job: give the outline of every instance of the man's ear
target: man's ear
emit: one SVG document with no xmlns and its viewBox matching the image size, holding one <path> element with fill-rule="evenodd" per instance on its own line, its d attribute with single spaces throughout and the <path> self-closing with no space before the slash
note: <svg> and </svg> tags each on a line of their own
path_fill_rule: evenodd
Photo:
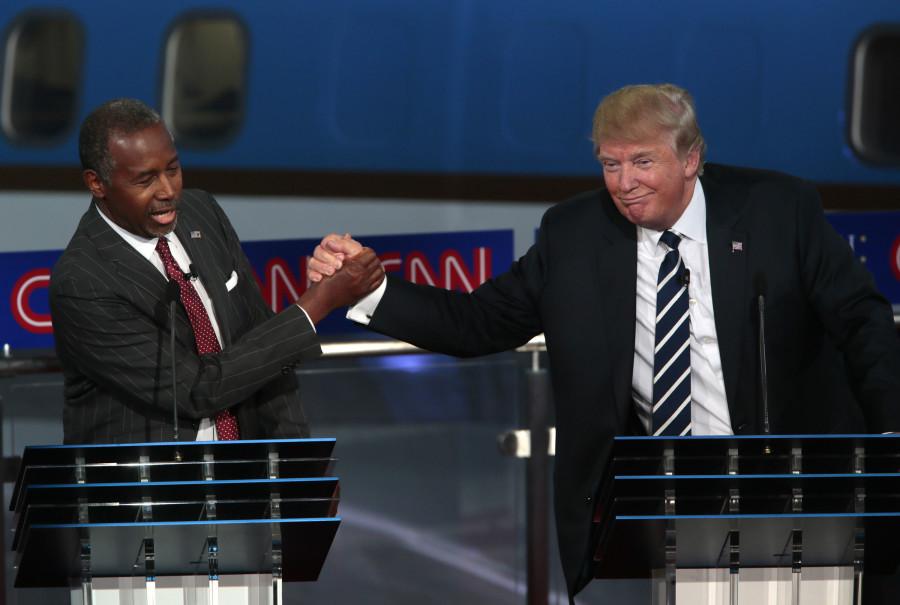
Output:
<svg viewBox="0 0 900 605">
<path fill-rule="evenodd" d="M 688 152 L 685 163 L 684 175 L 686 179 L 690 179 L 696 177 L 700 166 L 700 151 L 696 146 Z"/>
<path fill-rule="evenodd" d="M 82 172 L 82 179 L 87 189 L 91 192 L 92 196 L 98 199 L 104 199 L 106 194 L 105 191 L 105 185 L 97 172 L 91 169 L 87 169 Z"/>
</svg>

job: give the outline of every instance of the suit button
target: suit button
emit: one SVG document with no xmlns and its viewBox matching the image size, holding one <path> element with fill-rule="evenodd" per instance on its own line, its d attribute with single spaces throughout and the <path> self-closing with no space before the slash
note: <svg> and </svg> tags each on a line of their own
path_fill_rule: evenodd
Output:
<svg viewBox="0 0 900 605">
<path fill-rule="evenodd" d="M 289 374 L 292 371 L 290 366 L 289 366 L 286 365 L 281 368 L 281 373 L 285 375 Z"/>
<path fill-rule="evenodd" d="M 585 499 L 585 501 L 588 505 L 589 504 L 592 502 L 592 498 L 591 496 L 587 496 Z"/>
<path fill-rule="evenodd" d="M 737 428 L 735 432 L 736 434 L 740 434 L 741 433 L 747 428 L 747 424 L 745 423 L 741 423 Z"/>
</svg>

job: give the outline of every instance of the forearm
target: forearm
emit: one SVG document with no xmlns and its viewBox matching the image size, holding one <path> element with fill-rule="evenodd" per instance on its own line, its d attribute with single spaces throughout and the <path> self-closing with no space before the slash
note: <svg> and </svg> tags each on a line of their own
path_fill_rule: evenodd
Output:
<svg viewBox="0 0 900 605">
<path fill-rule="evenodd" d="M 477 293 L 468 294 L 413 284 L 400 279 L 391 278 L 381 301 L 372 316 L 369 327 L 374 330 L 432 351 L 463 357 L 479 356 L 511 349 L 524 343 L 540 331 L 534 311 L 519 308 L 519 313 L 509 300 L 502 304 L 497 297 L 496 286 L 491 284 L 481 287 Z"/>
<path fill-rule="evenodd" d="M 122 301 L 89 299 L 58 295 L 52 298 L 58 350 L 63 363 L 83 375 L 99 389 L 112 393 L 119 399 L 139 407 L 170 409 L 172 399 L 172 354 L 169 330 Z M 273 379 L 292 370 L 298 361 L 321 354 L 314 330 L 300 309 L 292 306 L 281 313 L 260 323 L 219 354 L 198 357 L 191 332 L 178 332 L 174 352 L 178 406 L 182 417 L 202 418 L 247 399 Z"/>
<path fill-rule="evenodd" d="M 194 411 L 202 417 L 236 404 L 250 397 L 269 383 L 284 374 L 292 373 L 301 361 L 317 357 L 321 354 L 321 348 L 313 326 L 299 307 L 292 305 L 253 329 L 220 353 L 201 357 L 193 356 L 189 363 L 196 362 L 195 366 L 189 368 L 184 377 Z"/>
</svg>

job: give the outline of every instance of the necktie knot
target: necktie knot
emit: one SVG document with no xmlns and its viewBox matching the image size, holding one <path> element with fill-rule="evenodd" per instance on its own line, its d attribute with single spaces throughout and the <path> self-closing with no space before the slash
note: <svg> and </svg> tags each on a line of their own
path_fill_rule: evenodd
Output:
<svg viewBox="0 0 900 605">
<path fill-rule="evenodd" d="M 672 250 L 677 250 L 679 245 L 681 241 L 681 237 L 676 234 L 670 230 L 663 231 L 660 241 L 668 246 Z"/>
<path fill-rule="evenodd" d="M 170 252 L 166 238 L 160 236 L 157 241 L 156 248 L 157 252 L 161 254 L 169 254 Z"/>
<path fill-rule="evenodd" d="M 163 263 L 167 276 L 180 284 L 183 280 L 183 274 L 177 264 L 172 254 L 167 241 L 165 237 L 160 237 L 157 241 L 156 250 Z"/>
</svg>

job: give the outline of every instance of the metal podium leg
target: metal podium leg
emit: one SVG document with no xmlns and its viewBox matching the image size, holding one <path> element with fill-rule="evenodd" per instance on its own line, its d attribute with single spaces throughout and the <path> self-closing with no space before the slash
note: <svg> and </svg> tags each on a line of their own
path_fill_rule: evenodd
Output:
<svg viewBox="0 0 900 605">
<path fill-rule="evenodd" d="M 145 529 L 146 533 L 142 545 L 146 600 L 146 605 L 156 605 L 157 601 L 155 565 L 155 546 L 152 527 L 148 525 Z M 141 483 L 147 483 L 151 480 L 150 471 L 150 460 L 148 455 L 140 455 L 139 460 L 139 475 Z M 142 498 L 141 517 L 144 522 L 149 523 L 153 522 L 153 504 L 151 496 Z"/>
<path fill-rule="evenodd" d="M 739 585 L 740 563 L 739 531 L 733 530 L 729 532 L 729 551 L 730 555 L 729 578 L 730 605 L 739 605 Z"/>
<path fill-rule="evenodd" d="M 218 605 L 219 601 L 218 542 L 214 528 L 210 526 L 206 542 L 206 552 L 208 567 L 208 605 Z M 211 493 L 206 496 L 205 514 L 208 521 L 214 521 L 217 517 L 217 494 Z M 205 482 L 215 480 L 214 465 L 214 458 L 212 454 L 208 453 L 203 455 L 203 473 Z"/>
<path fill-rule="evenodd" d="M 157 600 L 155 568 L 155 552 L 154 539 L 151 537 L 146 537 L 143 542 L 146 601 L 146 605 L 156 605 Z"/>
<path fill-rule="evenodd" d="M 218 547 L 217 537 L 208 537 L 207 542 L 208 570 L 209 585 L 208 598 L 208 605 L 218 605 L 219 601 Z"/>
<path fill-rule="evenodd" d="M 92 605 L 93 601 L 92 586 L 91 555 L 91 537 L 87 530 L 81 529 L 80 534 L 80 554 L 82 605 Z M 78 522 L 83 525 L 90 523 L 88 501 L 84 498 L 78 498 Z M 86 480 L 86 469 L 84 456 L 76 456 L 75 474 L 76 482 L 83 485 Z"/>
<path fill-rule="evenodd" d="M 271 503 L 271 508 L 270 515 L 272 519 L 272 548 L 271 552 L 272 564 L 272 576 L 271 599 L 272 605 L 282 605 L 283 601 L 282 587 L 283 577 L 282 538 L 280 527 L 280 493 L 273 493 Z"/>
<path fill-rule="evenodd" d="M 272 521 L 271 528 L 272 533 L 271 552 L 272 565 L 271 600 L 272 605 L 283 605 L 283 574 L 282 537 L 280 523 L 281 516 L 280 507 L 281 499 L 280 492 L 272 492 L 270 499 L 270 508 L 269 515 Z M 277 452 L 269 452 L 268 475 L 270 479 L 277 479 L 280 475 L 279 457 Z"/>
<path fill-rule="evenodd" d="M 860 515 L 857 519 L 854 538 L 854 559 L 853 596 L 852 601 L 853 605 L 862 605 L 862 589 L 865 553 L 865 520 L 862 516 L 865 511 L 866 491 L 864 487 L 857 487 L 855 491 L 854 512 Z M 865 470 L 865 452 L 863 447 L 856 447 L 854 451 L 853 468 L 855 474 L 863 474 Z"/>
<path fill-rule="evenodd" d="M 792 605 L 800 605 L 800 598 L 802 568 L 802 530 L 792 530 Z"/>
<path fill-rule="evenodd" d="M 80 581 L 82 597 L 81 600 L 82 605 L 92 605 L 93 601 L 92 588 L 91 553 L 92 546 L 89 535 L 86 530 L 81 530 L 80 545 L 80 551 L 79 555 L 81 568 L 81 574 Z M 79 517 L 82 517 L 82 505 L 84 509 L 86 511 L 86 505 L 79 503 Z M 85 511 L 84 517 L 87 516 Z"/>
<path fill-rule="evenodd" d="M 862 605 L 862 600 L 863 572 L 861 566 L 858 567 L 854 565 L 853 595 L 852 600 L 852 605 Z"/>
<path fill-rule="evenodd" d="M 273 575 L 272 580 L 272 601 L 273 605 L 283 605 L 283 580 L 281 576 L 277 576 Z"/>
<path fill-rule="evenodd" d="M 802 559 L 803 533 L 801 529 L 794 528 L 791 535 L 792 555 L 792 605 L 800 605 L 800 592 L 802 576 Z M 795 446 L 791 448 L 791 474 L 796 475 L 802 474 L 803 461 L 802 448 Z M 793 513 L 799 513 L 803 511 L 803 489 L 795 486 L 792 491 L 791 509 Z"/>
<path fill-rule="evenodd" d="M 666 605 L 676 605 L 676 575 L 677 571 L 676 562 L 676 534 L 673 521 L 667 521 L 668 525 L 666 531 L 665 560 L 665 601 Z"/>
<path fill-rule="evenodd" d="M 677 546 L 677 537 L 675 521 L 671 519 L 667 521 L 665 533 L 665 583 L 666 605 L 676 605 Z M 664 447 L 663 454 L 663 474 L 670 476 L 674 474 L 674 448 L 669 444 Z M 666 516 L 674 516 L 676 512 L 676 497 L 674 489 L 666 489 L 664 496 L 664 507 Z"/>
<path fill-rule="evenodd" d="M 740 554 L 740 533 L 737 519 L 732 519 L 728 539 L 729 565 L 729 581 L 730 605 L 739 605 Z M 733 477 L 739 473 L 739 455 L 738 448 L 730 447 L 728 453 L 728 474 Z M 728 509 L 729 514 L 736 515 L 740 513 L 740 492 L 738 488 L 731 488 L 729 492 Z"/>
<path fill-rule="evenodd" d="M 90 566 L 90 557 L 91 547 L 89 539 L 81 538 L 81 579 L 82 605 L 93 605 L 92 580 Z"/>
</svg>

